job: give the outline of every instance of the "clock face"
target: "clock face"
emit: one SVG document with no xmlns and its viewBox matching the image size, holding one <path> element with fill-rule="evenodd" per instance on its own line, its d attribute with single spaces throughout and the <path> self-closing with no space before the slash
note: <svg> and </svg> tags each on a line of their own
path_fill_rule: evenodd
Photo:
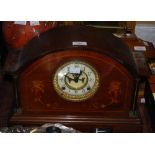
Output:
<svg viewBox="0 0 155 155">
<path fill-rule="evenodd" d="M 99 76 L 97 72 L 94 67 L 93 67 L 89 64 L 82 61 L 72 61 L 68 62 L 58 68 L 54 76 L 53 82 L 56 92 L 63 98 L 67 100 L 74 101 L 76 102 L 85 100 L 93 96 L 97 90 L 99 86 Z"/>
</svg>

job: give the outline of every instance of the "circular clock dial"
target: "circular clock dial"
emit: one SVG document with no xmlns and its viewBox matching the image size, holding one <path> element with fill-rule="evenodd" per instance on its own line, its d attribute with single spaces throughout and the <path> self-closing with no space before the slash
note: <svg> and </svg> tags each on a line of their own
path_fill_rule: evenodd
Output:
<svg viewBox="0 0 155 155">
<path fill-rule="evenodd" d="M 56 91 L 61 97 L 67 100 L 74 101 L 82 101 L 87 99 L 94 95 L 98 88 L 99 84 L 99 77 L 97 72 L 94 67 L 93 68 L 90 64 L 80 61 L 70 61 L 59 67 L 54 76 L 53 84 Z"/>
</svg>

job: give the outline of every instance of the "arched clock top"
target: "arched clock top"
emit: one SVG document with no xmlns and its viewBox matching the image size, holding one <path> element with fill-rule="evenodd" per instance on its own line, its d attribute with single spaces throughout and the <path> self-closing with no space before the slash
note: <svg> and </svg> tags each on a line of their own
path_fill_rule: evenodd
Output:
<svg viewBox="0 0 155 155">
<path fill-rule="evenodd" d="M 136 75 L 136 69 L 134 61 L 132 57 L 131 52 L 126 44 L 120 39 L 116 37 L 112 34 L 108 32 L 103 29 L 101 29 L 85 26 L 63 26 L 61 27 L 57 27 L 46 32 L 42 34 L 38 37 L 33 38 L 28 44 L 21 49 L 19 49 L 15 51 L 10 52 L 8 57 L 11 57 L 6 61 L 10 61 L 10 63 L 6 63 L 5 70 L 7 72 L 17 72 L 22 70 L 22 68 L 36 59 L 53 52 L 61 51 L 65 50 L 72 49 L 88 50 L 101 53 L 114 59 L 125 66 L 127 68 L 132 72 L 132 74 Z"/>
<path fill-rule="evenodd" d="M 58 122 L 77 129 L 80 131 L 88 131 L 107 127 L 111 127 L 115 131 L 131 131 L 142 131 L 143 125 L 142 116 L 138 111 L 142 105 L 139 104 L 140 79 L 144 76 L 143 72 L 138 72 L 138 66 L 140 70 L 145 71 L 144 61 L 141 61 L 141 57 L 136 59 L 134 58 L 135 51 L 132 51 L 131 44 L 116 37 L 112 34 L 102 29 L 84 26 L 63 26 L 54 28 L 34 38 L 30 41 L 22 48 L 10 51 L 4 68 L 5 73 L 13 77 L 12 81 L 9 79 L 14 88 L 13 92 L 14 96 L 12 98 L 14 102 L 14 112 L 10 118 L 10 124 L 18 124 L 35 126 L 36 125 L 41 125 L 47 122 L 55 123 Z"/>
</svg>

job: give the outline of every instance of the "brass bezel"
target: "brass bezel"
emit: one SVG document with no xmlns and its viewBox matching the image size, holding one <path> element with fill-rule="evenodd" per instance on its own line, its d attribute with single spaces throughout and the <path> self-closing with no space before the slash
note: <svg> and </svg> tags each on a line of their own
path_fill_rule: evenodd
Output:
<svg viewBox="0 0 155 155">
<path fill-rule="evenodd" d="M 95 94 L 98 89 L 99 85 L 99 75 L 96 70 L 93 66 L 83 61 L 77 60 L 73 61 L 70 61 L 66 63 L 65 63 L 57 69 L 57 70 L 54 75 L 53 81 L 53 85 L 55 90 L 59 96 L 66 100 L 76 102 L 78 102 L 86 100 L 90 98 Z M 64 93 L 60 87 L 59 88 L 58 81 L 58 74 L 60 71 L 61 70 L 66 66 L 72 63 L 78 64 L 82 64 L 90 68 L 93 72 L 95 76 L 95 83 L 93 87 L 88 93 L 81 95 L 73 95 L 67 94 L 65 91 Z"/>
</svg>

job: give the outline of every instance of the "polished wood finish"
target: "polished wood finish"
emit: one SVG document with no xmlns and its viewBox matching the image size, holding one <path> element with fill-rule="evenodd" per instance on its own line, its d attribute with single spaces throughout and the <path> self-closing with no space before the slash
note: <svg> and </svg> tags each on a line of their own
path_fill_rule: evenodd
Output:
<svg viewBox="0 0 155 155">
<path fill-rule="evenodd" d="M 100 117 L 78 116 L 80 115 L 74 116 L 58 115 L 48 116 L 44 116 L 46 115 L 40 117 L 35 115 L 23 115 L 19 117 L 18 118 L 18 113 L 13 119 L 10 124 L 19 125 L 22 121 L 22 125 L 29 126 L 39 126 L 46 123 L 60 123 L 67 126 L 67 127 L 71 127 L 80 131 L 81 132 L 95 132 L 96 128 L 108 129 L 106 128 L 108 128 L 112 130 L 112 132 L 120 132 L 118 133 L 126 132 L 124 133 L 130 132 L 134 132 L 132 133 L 139 132 L 147 132 L 151 131 L 147 129 L 145 130 L 143 129 L 143 125 L 140 119 L 138 118 L 112 118 Z"/>
<path fill-rule="evenodd" d="M 13 52 L 9 52 L 8 59 L 5 66 L 5 71 L 11 74 L 20 70 L 29 63 L 33 62 L 36 59 L 43 56 L 48 54 L 59 50 L 74 49 L 92 50 L 96 52 L 103 53 L 108 56 L 114 58 L 112 59 L 116 59 L 126 67 L 132 72 L 132 74 L 136 76 L 137 73 L 134 61 L 131 55 L 130 51 L 128 47 L 121 39 L 117 38 L 110 33 L 104 30 L 105 29 L 100 29 L 91 27 L 81 26 L 67 26 L 63 27 L 58 27 L 49 31 L 44 33 L 38 37 L 33 38 L 24 48 L 16 50 L 13 50 Z M 72 43 L 74 41 L 83 41 L 87 42 L 87 46 L 73 46 Z M 128 52 L 123 52 L 126 51 Z"/>
<path fill-rule="evenodd" d="M 135 82 L 131 74 L 121 65 L 117 62 L 110 58 L 101 54 L 97 54 L 94 52 L 83 50 L 64 50 L 66 51 L 61 51 L 50 54 L 41 58 L 30 65 L 22 72 L 19 78 L 19 88 L 21 104 L 23 110 L 22 113 L 36 113 L 40 115 L 42 113 L 46 114 L 55 113 L 71 115 L 72 114 L 82 114 L 88 113 L 88 115 L 93 115 L 110 116 L 114 117 L 124 116 L 128 117 L 128 112 L 130 108 L 131 104 L 133 100 L 133 96 Z M 99 88 L 95 95 L 91 98 L 85 101 L 77 102 L 66 101 L 58 96 L 53 87 L 53 76 L 59 66 L 71 60 L 78 60 L 86 62 L 90 64 L 95 67 L 100 77 Z"/>
<path fill-rule="evenodd" d="M 144 77 L 149 77 L 151 73 L 149 67 L 147 63 L 147 58 L 152 56 L 152 52 L 154 49 L 153 44 L 145 41 L 136 37 L 135 35 L 131 34 L 128 35 L 130 36 L 126 36 L 121 39 L 128 45 L 128 46 L 136 64 L 136 69 L 138 73 L 139 74 Z M 146 51 L 135 51 L 134 47 L 136 46 L 141 46 L 146 48 Z"/>
<path fill-rule="evenodd" d="M 33 39 L 23 48 L 9 53 L 4 69 L 6 74 L 14 78 L 16 99 L 15 105 L 17 112 L 10 118 L 10 124 L 39 125 L 49 122 L 54 123 L 58 122 L 75 128 L 85 132 L 93 132 L 97 128 L 111 128 L 115 132 L 142 132 L 145 125 L 143 118 L 139 112 L 135 113 L 138 109 L 137 98 L 139 88 L 138 86 L 141 78 L 147 78 L 147 67 L 143 67 L 143 71 L 136 69 L 141 67 L 141 63 L 134 63 L 137 61 L 133 58 L 131 49 L 132 43 L 125 44 L 126 41 L 115 37 L 111 34 L 102 29 L 83 26 L 68 26 L 64 27 L 59 27 L 48 31 Z M 78 103 L 64 100 L 59 96 L 56 93 L 53 88 L 52 81 L 55 72 L 60 65 L 71 60 L 80 60 L 85 61 L 93 65 L 100 75 L 100 87 L 96 94 L 90 99 Z M 87 46 L 74 46 L 73 41 L 87 42 Z"/>
<path fill-rule="evenodd" d="M 135 56 L 135 61 L 140 63 L 137 63 L 137 71 L 140 72 L 148 77 L 145 81 L 145 85 L 139 92 L 139 101 L 137 102 L 139 106 L 139 111 L 141 115 L 143 123 L 147 125 L 143 126 L 143 132 L 149 132 L 147 131 L 154 132 L 155 130 L 155 120 L 154 122 L 155 116 L 155 104 L 153 96 L 153 94 L 151 94 L 155 92 L 155 77 L 152 73 L 149 67 L 148 63 L 153 59 L 155 60 L 155 49 L 152 43 L 150 42 L 148 42 L 136 37 L 136 36 L 131 35 L 130 37 L 123 38 L 123 39 L 128 45 L 133 53 L 141 53 L 136 55 L 138 56 L 136 58 Z M 134 46 L 142 46 L 146 48 L 146 51 L 140 51 L 136 52 L 134 49 Z M 145 103 L 141 103 L 140 100 L 141 98 L 145 98 Z M 144 93 L 141 93 L 142 92 Z"/>
</svg>

